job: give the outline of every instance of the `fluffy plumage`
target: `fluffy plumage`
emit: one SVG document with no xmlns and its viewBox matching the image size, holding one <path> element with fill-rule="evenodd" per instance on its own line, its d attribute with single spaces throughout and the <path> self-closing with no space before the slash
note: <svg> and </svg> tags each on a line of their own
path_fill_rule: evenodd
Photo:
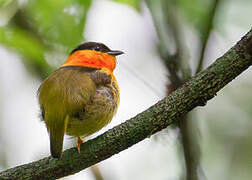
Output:
<svg viewBox="0 0 252 180">
<path fill-rule="evenodd" d="M 61 67 L 44 80 L 38 91 L 40 107 L 42 112 L 43 118 L 49 132 L 51 152 L 52 156 L 59 158 L 62 151 L 64 134 L 66 134 L 77 137 L 82 136 L 87 136 L 94 133 L 99 130 L 110 122 L 117 109 L 119 102 L 119 89 L 115 78 L 113 74 L 113 69 L 110 69 L 111 66 L 106 67 L 106 62 L 111 63 L 115 57 L 104 52 L 100 57 L 99 52 L 94 51 L 94 56 L 92 56 L 92 51 L 88 50 L 78 49 L 74 51 L 70 57 L 76 55 L 74 60 L 67 60 L 66 63 L 70 61 L 72 63 Z M 97 67 L 93 66 L 89 67 L 88 63 L 92 61 L 92 64 L 97 61 Z M 104 63 L 101 68 L 98 61 L 103 60 Z M 78 59 L 80 51 L 84 56 L 80 56 L 84 59 Z M 73 64 L 78 61 L 77 65 Z M 84 61 L 86 63 L 79 64 Z M 86 56 L 91 59 L 85 58 Z"/>
</svg>

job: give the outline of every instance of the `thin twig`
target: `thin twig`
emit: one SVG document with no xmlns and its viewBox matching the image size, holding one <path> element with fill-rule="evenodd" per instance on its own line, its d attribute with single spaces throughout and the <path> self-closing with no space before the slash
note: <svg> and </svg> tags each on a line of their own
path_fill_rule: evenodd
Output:
<svg viewBox="0 0 252 180">
<path fill-rule="evenodd" d="M 186 179 L 189 180 L 197 180 L 198 178 L 197 171 L 199 167 L 200 154 L 198 153 L 200 152 L 199 147 L 196 140 L 194 139 L 197 137 L 191 135 L 193 134 L 190 131 L 191 129 L 189 124 L 192 123 L 189 121 L 193 119 L 190 118 L 190 114 L 189 114 L 185 116 L 184 117 L 181 121 L 179 121 L 178 125 L 180 129 L 181 133 L 180 132 L 181 144 L 183 149 L 184 157 L 186 168 Z"/>
<path fill-rule="evenodd" d="M 196 73 L 200 72 L 202 70 L 203 66 L 204 59 L 206 47 L 207 47 L 208 40 L 212 29 L 213 29 L 214 19 L 218 5 L 219 5 L 220 0 L 213 0 L 212 8 L 211 9 L 209 13 L 209 20 L 206 21 L 206 25 L 205 29 L 206 29 L 204 33 L 202 34 L 202 38 L 201 42 L 202 46 L 201 47 L 200 56 L 198 64 L 196 71 Z"/>
<path fill-rule="evenodd" d="M 187 48 L 185 48 L 185 40 L 181 29 L 183 29 L 179 24 L 178 16 L 176 12 L 176 6 L 169 1 L 162 1 L 163 13 L 165 15 L 166 25 L 166 29 L 171 29 L 175 44 L 176 48 L 176 55 L 172 59 L 170 55 L 163 59 L 170 74 L 169 78 L 171 82 L 172 89 L 168 85 L 168 93 L 173 91 L 180 87 L 182 83 L 191 77 L 191 70 L 189 66 L 187 55 Z M 191 137 L 189 131 L 190 131 L 189 124 L 189 115 L 182 117 L 177 125 L 180 130 L 180 140 L 183 151 L 185 162 L 186 171 L 185 175 L 188 180 L 197 180 L 197 171 L 199 164 L 199 153 L 195 153 L 195 149 L 199 150 L 197 143 L 192 143 L 195 141 L 195 137 Z M 182 73 L 181 79 L 178 75 L 180 69 Z"/>
<path fill-rule="evenodd" d="M 182 30 L 183 29 L 179 23 L 180 21 L 178 17 L 176 5 L 173 2 L 165 0 L 162 0 L 162 6 L 164 17 L 165 22 L 164 22 L 166 25 L 166 29 L 170 29 L 172 33 L 172 36 L 174 39 L 176 50 L 176 57 L 175 62 L 177 67 L 177 71 L 180 70 L 182 73 L 182 77 L 180 81 L 184 81 L 190 78 L 191 76 L 191 69 L 188 62 L 188 50 L 185 45 L 185 41 L 184 34 Z M 171 63 L 167 62 L 167 66 Z"/>
<path fill-rule="evenodd" d="M 91 170 L 96 180 L 103 180 L 104 179 L 100 170 L 98 166 L 97 165 L 93 165 L 91 168 Z"/>
</svg>

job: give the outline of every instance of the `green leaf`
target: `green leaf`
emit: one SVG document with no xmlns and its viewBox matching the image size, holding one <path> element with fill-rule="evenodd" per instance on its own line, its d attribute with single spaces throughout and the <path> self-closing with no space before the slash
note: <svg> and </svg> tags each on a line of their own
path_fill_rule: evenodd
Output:
<svg viewBox="0 0 252 180">
<path fill-rule="evenodd" d="M 84 40 L 83 33 L 88 11 L 91 5 L 92 0 L 79 0 L 73 1 L 65 0 L 61 0 L 49 1 L 51 0 L 36 1 L 30 0 L 25 5 L 20 8 L 9 22 L 9 25 L 5 27 L 0 27 L 0 43 L 22 55 L 23 59 L 28 71 L 33 71 L 42 78 L 46 77 L 54 68 L 47 64 L 47 61 L 55 65 L 60 58 L 59 64 L 64 60 L 64 56 L 67 54 L 80 43 Z"/>
<path fill-rule="evenodd" d="M 31 18 L 31 21 L 36 27 L 41 36 L 44 37 L 49 44 L 54 43 L 68 47 L 74 48 L 78 44 L 83 41 L 83 34 L 84 26 L 88 10 L 91 4 L 91 0 L 81 0 L 77 1 L 61 0 L 53 0 L 55 1 L 47 0 L 41 1 L 30 1 L 25 9 L 27 16 Z"/>
<path fill-rule="evenodd" d="M 0 43 L 22 55 L 25 61 L 31 65 L 35 67 L 32 69 L 36 69 L 37 73 L 41 73 L 39 77 L 45 77 L 49 71 L 51 71 L 52 68 L 47 64 L 44 58 L 44 53 L 46 49 L 37 39 L 31 36 L 28 32 L 17 27 L 0 27 Z"/>
<path fill-rule="evenodd" d="M 13 0 L 0 0 L 0 8 L 1 8 L 11 3 Z"/>
<path fill-rule="evenodd" d="M 43 66 L 44 62 L 42 59 L 44 50 L 44 47 L 34 38 L 29 35 L 29 33 L 16 27 L 1 27 L 0 30 L 0 42 L 4 45 L 15 49 L 19 52 L 27 57 L 27 58 L 32 59 L 38 63 L 42 64 Z"/>
<path fill-rule="evenodd" d="M 141 0 L 113 0 L 113 1 L 126 4 L 134 8 L 138 11 L 140 10 L 140 4 Z"/>
<path fill-rule="evenodd" d="M 190 23 L 194 26 L 201 32 L 204 32 L 205 30 L 205 22 L 208 21 L 209 11 L 209 7 L 211 7 L 211 0 L 177 0 L 176 2 L 178 7 L 179 7 L 188 21 Z"/>
<path fill-rule="evenodd" d="M 8 22 L 13 16 L 17 11 L 18 9 L 18 1 L 16 0 L 0 0 L 0 26 L 2 26 L 8 23 Z"/>
</svg>

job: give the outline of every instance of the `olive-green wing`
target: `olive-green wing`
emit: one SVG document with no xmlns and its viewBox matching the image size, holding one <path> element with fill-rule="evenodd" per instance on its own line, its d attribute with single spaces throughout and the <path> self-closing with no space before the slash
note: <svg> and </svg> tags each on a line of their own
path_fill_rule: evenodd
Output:
<svg viewBox="0 0 252 180">
<path fill-rule="evenodd" d="M 85 105 L 91 102 L 94 95 L 96 89 L 96 85 L 90 76 L 92 70 L 83 68 L 76 67 L 74 68 L 63 68 L 58 70 L 53 73 L 43 82 L 38 91 L 39 99 L 40 106 L 42 111 L 42 115 L 48 130 L 50 138 L 50 143 L 51 153 L 53 157 L 59 158 L 61 155 L 63 144 L 64 133 L 65 133 L 69 117 L 74 115 L 85 108 Z"/>
</svg>

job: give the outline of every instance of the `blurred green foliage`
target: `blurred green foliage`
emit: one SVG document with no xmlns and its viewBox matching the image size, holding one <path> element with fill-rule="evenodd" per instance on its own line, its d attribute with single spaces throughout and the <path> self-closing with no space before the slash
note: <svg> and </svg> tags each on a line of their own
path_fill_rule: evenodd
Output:
<svg viewBox="0 0 252 180">
<path fill-rule="evenodd" d="M 133 7 L 134 8 L 139 11 L 140 9 L 140 4 L 141 0 L 113 0 L 113 1 L 126 4 Z"/>
<path fill-rule="evenodd" d="M 57 43 L 69 47 L 75 46 L 80 43 L 83 39 L 83 31 L 87 12 L 91 2 L 90 0 L 68 1 L 70 0 L 54 0 L 53 3 L 49 0 L 45 0 L 41 1 L 32 1 L 28 3 L 24 10 L 26 17 L 30 17 L 30 23 L 38 32 L 41 37 L 45 38 L 47 44 L 52 44 Z"/>
<path fill-rule="evenodd" d="M 22 56 L 28 71 L 32 72 L 42 79 L 46 77 L 49 73 L 55 69 L 55 62 L 51 61 L 52 57 L 56 62 L 60 60 L 60 65 L 64 59 L 59 59 L 64 55 L 66 56 L 74 47 L 83 42 L 84 38 L 83 36 L 87 14 L 93 0 L 79 0 L 75 1 L 65 0 L 56 0 L 52 2 L 48 0 L 39 1 L 33 0 L 28 0 L 27 2 L 21 3 L 16 0 L 0 0 L 0 21 L 5 18 L 6 23 L 2 26 L 0 26 L 0 43 L 17 52 Z M 187 20 L 199 28 L 196 29 L 204 29 L 204 22 L 206 22 L 208 13 L 207 8 L 210 0 L 205 0 L 201 1 L 195 0 L 190 1 L 186 0 L 180 0 L 176 1 L 170 0 L 170 2 L 174 2 L 184 14 Z M 142 0 L 112 0 L 116 2 L 126 4 L 139 11 Z M 148 0 L 154 3 L 156 1 Z"/>
<path fill-rule="evenodd" d="M 51 72 L 55 69 L 55 61 L 60 61 L 60 65 L 65 59 L 61 56 L 67 56 L 72 49 L 85 40 L 84 34 L 87 15 L 93 0 L 56 0 L 52 1 L 46 0 L 29 0 L 25 1 L 11 0 L 0 0 L 0 44 L 20 55 L 28 71 L 43 79 Z M 210 12 L 210 8 L 215 0 L 110 0 L 128 5 L 140 12 L 141 8 L 141 3 L 145 2 L 150 10 L 159 38 L 159 45 L 157 49 L 165 51 L 158 53 L 166 55 L 173 45 L 179 50 L 186 54 L 189 48 L 185 47 L 185 37 L 180 34 L 184 27 L 194 29 L 199 39 L 204 37 L 208 38 L 207 32 L 208 28 L 216 29 L 215 24 L 209 26 Z M 208 131 L 213 135 L 213 140 L 207 140 L 207 160 L 217 161 L 218 155 L 214 154 L 219 145 L 224 149 L 223 151 L 230 156 L 230 171 L 228 179 L 237 178 L 235 169 L 245 169 L 249 177 L 252 174 L 246 170 L 251 166 L 251 131 L 252 127 L 248 122 L 244 122 L 245 126 L 239 129 L 244 131 L 237 135 L 234 132 L 242 121 L 235 116 L 229 117 L 228 113 L 220 115 L 215 112 L 207 117 L 207 121 Z M 233 104 L 235 104 L 237 109 L 241 108 L 248 118 L 252 116 L 252 103 L 248 104 L 244 103 L 248 98 L 251 93 L 249 88 L 244 87 L 231 95 Z M 217 13 L 218 19 L 224 18 L 222 13 L 228 9 L 223 4 Z M 225 19 L 219 22 L 219 27 L 224 28 Z M 251 5 L 251 0 L 242 0 L 242 2 L 246 2 L 247 6 Z M 249 91 L 245 95 L 241 96 L 240 92 L 245 90 Z M 237 10 L 235 18 L 241 19 L 238 15 L 241 12 Z M 182 57 L 187 60 L 191 57 L 186 55 Z M 169 4 L 169 8 L 165 7 L 163 2 Z M 242 4 L 241 1 L 233 1 L 237 4 Z M 239 25 L 238 19 L 232 22 Z M 172 22 L 171 17 L 176 18 Z M 229 148 L 223 147 L 228 144 Z M 242 19 L 247 21 L 248 17 Z M 221 1 L 227 3 L 231 1 Z M 171 58 L 173 54 L 169 52 Z M 178 68 L 174 66 L 174 69 Z"/>
<path fill-rule="evenodd" d="M 66 56 L 71 50 L 79 44 L 84 41 L 84 31 L 87 14 L 93 0 L 79 0 L 75 1 L 63 0 L 57 0 L 53 1 L 47 0 L 39 1 L 33 0 L 29 0 L 21 5 L 17 0 L 0 0 L 0 21 L 4 22 L 4 25 L 0 26 L 0 43 L 10 49 L 20 54 L 28 71 L 36 75 L 40 78 L 43 79 L 56 68 L 51 60 L 53 58 L 56 63 L 58 59 L 62 57 L 62 54 Z M 113 0 L 115 1 L 129 5 L 138 10 L 140 9 L 140 0 Z M 65 61 L 62 59 L 58 61 Z"/>
<path fill-rule="evenodd" d="M 39 78 L 44 78 L 55 68 L 50 65 L 50 60 L 46 60 L 46 55 L 52 57 L 57 58 L 57 54 L 67 54 L 72 49 L 84 40 L 83 33 L 86 19 L 88 11 L 91 5 L 91 0 L 80 0 L 76 1 L 62 0 L 48 1 L 50 0 L 37 1 L 31 0 L 21 5 L 17 4 L 17 0 L 8 0 L 0 3 L 1 7 L 0 11 L 4 18 L 8 20 L 7 25 L 0 27 L 0 43 L 11 49 L 15 50 L 22 56 L 26 66 L 29 71 L 35 73 Z M 9 12 L 14 10 L 15 8 L 15 12 L 11 14 Z"/>
<path fill-rule="evenodd" d="M 214 0 L 177 0 L 176 2 L 178 7 L 183 14 L 187 21 L 194 26 L 196 30 L 203 33 L 206 31 L 205 26 L 205 22 L 206 24 L 209 18 L 209 9 L 210 8 L 213 1 Z"/>
<path fill-rule="evenodd" d="M 16 50 L 19 53 L 24 57 L 24 63 L 30 67 L 34 67 L 32 69 L 43 77 L 50 71 L 50 68 L 46 62 L 44 58 L 44 53 L 46 50 L 45 46 L 37 39 L 33 36 L 29 34 L 29 32 L 23 29 L 19 28 L 15 26 L 10 26 L 12 27 L 1 27 L 0 30 L 0 41 L 6 46 Z"/>
</svg>

